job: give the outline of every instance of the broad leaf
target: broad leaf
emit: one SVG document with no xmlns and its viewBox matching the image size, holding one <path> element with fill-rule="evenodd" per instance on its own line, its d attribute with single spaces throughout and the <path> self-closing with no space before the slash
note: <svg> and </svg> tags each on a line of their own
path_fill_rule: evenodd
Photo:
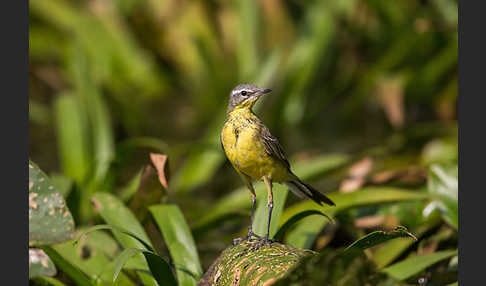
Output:
<svg viewBox="0 0 486 286">
<path fill-rule="evenodd" d="M 56 268 L 52 261 L 42 249 L 29 248 L 29 279 L 39 276 L 53 276 L 57 274 Z"/>
<path fill-rule="evenodd" d="M 36 164 L 29 160 L 29 245 L 36 245 L 57 243 L 72 239 L 74 232 L 74 222 L 71 214 L 61 194 L 57 190 L 55 186 Z"/>
<path fill-rule="evenodd" d="M 428 191 L 438 198 L 429 204 L 424 211 L 426 214 L 431 212 L 434 209 L 438 209 L 445 221 L 457 230 L 458 228 L 458 170 L 457 165 L 432 165 L 430 168 L 428 180 Z"/>
<path fill-rule="evenodd" d="M 199 261 L 199 257 L 197 251 L 191 232 L 180 209 L 176 205 L 163 204 L 148 207 L 158 226 L 161 231 L 168 248 L 174 264 L 179 282 L 179 285 L 185 286 L 188 285 L 195 285 L 202 274 L 202 269 Z"/>
<path fill-rule="evenodd" d="M 131 233 L 142 240 L 148 243 L 151 248 L 153 248 L 148 237 L 143 228 L 134 215 L 118 198 L 108 193 L 97 193 L 93 195 L 92 200 L 95 209 L 108 224 L 130 232 Z M 116 238 L 124 248 L 128 248 L 147 249 L 143 243 L 136 239 L 114 229 L 113 233 Z M 157 285 L 155 280 L 150 276 L 142 272 L 137 272 L 145 285 Z M 141 254 L 138 254 L 133 257 L 133 262 L 138 265 L 141 265 L 142 269 L 149 270 L 145 260 Z"/>
<path fill-rule="evenodd" d="M 100 285 L 112 285 L 112 274 L 114 266 L 112 259 L 121 252 L 119 245 L 112 235 L 104 231 L 93 232 L 88 235 L 79 234 L 88 232 L 83 229 L 79 231 L 77 240 L 54 245 L 52 248 L 65 260 L 82 271 L 90 278 Z M 118 277 L 116 285 L 123 286 L 134 286 L 135 284 L 128 276 L 123 273 Z M 143 264 L 135 265 L 131 268 L 142 268 Z"/>
</svg>

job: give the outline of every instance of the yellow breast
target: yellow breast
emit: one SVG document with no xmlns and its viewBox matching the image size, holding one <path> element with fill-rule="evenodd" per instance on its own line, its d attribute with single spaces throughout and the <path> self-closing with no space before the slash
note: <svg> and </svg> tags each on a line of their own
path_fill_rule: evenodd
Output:
<svg viewBox="0 0 486 286">
<path fill-rule="evenodd" d="M 285 181 L 287 177 L 287 170 L 277 161 L 273 158 L 269 156 L 267 152 L 260 136 L 260 130 L 261 126 L 250 120 L 248 116 L 255 116 L 235 112 L 231 114 L 224 126 L 221 135 L 221 141 L 226 154 L 229 160 L 233 164 L 234 168 L 256 180 L 261 180 L 263 176 L 267 176 L 271 179 L 277 182 Z"/>
</svg>

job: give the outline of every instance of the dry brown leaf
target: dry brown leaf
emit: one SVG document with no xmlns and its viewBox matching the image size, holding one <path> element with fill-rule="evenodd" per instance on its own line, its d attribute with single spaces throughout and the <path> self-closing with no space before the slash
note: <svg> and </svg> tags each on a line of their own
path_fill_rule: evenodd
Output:
<svg viewBox="0 0 486 286">
<path fill-rule="evenodd" d="M 168 190 L 168 179 L 169 175 L 168 168 L 168 159 L 167 155 L 154 153 L 150 153 L 150 156 L 151 160 L 155 167 L 157 171 L 158 177 L 161 184 L 164 188 L 166 190 Z"/>
<path fill-rule="evenodd" d="M 402 183 L 408 183 L 412 184 L 421 182 L 425 180 L 427 176 L 426 170 L 420 167 L 416 166 L 411 166 L 404 169 L 394 170 L 389 170 L 377 173 L 371 178 L 371 182 L 375 184 L 383 184 L 394 180 L 398 181 Z"/>
<path fill-rule="evenodd" d="M 386 218 L 382 215 L 369 215 L 371 216 L 367 216 L 359 218 L 354 220 L 354 226 L 358 228 L 373 228 L 379 226 L 383 224 Z"/>
<path fill-rule="evenodd" d="M 351 192 L 355 190 L 360 188 L 366 182 L 366 178 L 368 174 L 372 171 L 373 165 L 373 161 L 370 157 L 366 157 L 354 164 L 350 169 L 348 173 L 348 177 L 341 182 L 340 188 L 340 192 L 346 193 Z"/>
<path fill-rule="evenodd" d="M 383 108 L 388 119 L 393 127 L 397 128 L 403 126 L 404 122 L 404 114 L 403 85 L 404 81 L 402 77 L 387 77 L 382 80 L 379 85 L 377 91 L 378 98 Z"/>
</svg>

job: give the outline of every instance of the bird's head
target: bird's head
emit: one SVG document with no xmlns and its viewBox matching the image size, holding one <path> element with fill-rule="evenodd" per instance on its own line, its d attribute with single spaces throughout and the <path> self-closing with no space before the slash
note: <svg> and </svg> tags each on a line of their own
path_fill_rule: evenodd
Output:
<svg viewBox="0 0 486 286">
<path fill-rule="evenodd" d="M 228 113 L 235 109 L 241 109 L 245 108 L 247 109 L 251 109 L 257 100 L 263 95 L 271 92 L 271 89 L 260 88 L 254 85 L 250 84 L 241 84 L 237 86 L 230 92 L 229 98 Z"/>
</svg>

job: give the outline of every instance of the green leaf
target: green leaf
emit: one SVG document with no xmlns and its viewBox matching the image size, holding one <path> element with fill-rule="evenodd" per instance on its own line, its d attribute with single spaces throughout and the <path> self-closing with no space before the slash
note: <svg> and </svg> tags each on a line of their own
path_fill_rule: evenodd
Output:
<svg viewBox="0 0 486 286">
<path fill-rule="evenodd" d="M 74 222 L 71 214 L 62 196 L 57 190 L 55 186 L 47 176 L 35 163 L 29 160 L 29 245 L 49 244 L 61 242 L 72 239 L 74 232 Z"/>
<path fill-rule="evenodd" d="M 57 267 L 62 271 L 75 282 L 76 285 L 81 286 L 94 286 L 95 284 L 90 280 L 88 276 L 77 267 L 73 265 L 62 257 L 56 250 L 51 247 L 47 246 L 43 246 L 42 248 L 46 254 L 50 257 Z"/>
<path fill-rule="evenodd" d="M 41 276 L 34 278 L 32 280 L 35 284 L 33 285 L 40 286 L 66 286 L 64 283 L 54 278 L 45 276 Z"/>
<path fill-rule="evenodd" d="M 439 196 L 443 196 L 457 201 L 458 197 L 458 169 L 457 165 L 432 165 L 430 167 L 428 181 L 428 188 L 431 193 Z"/>
<path fill-rule="evenodd" d="M 79 239 L 74 241 L 70 241 L 52 246 L 53 249 L 58 252 L 61 257 L 74 266 L 78 268 L 94 281 L 99 284 L 104 285 L 112 285 L 112 270 L 114 267 L 112 260 L 121 251 L 117 242 L 108 232 L 101 231 L 90 233 L 89 236 L 78 235 Z M 126 275 L 122 272 L 117 281 L 117 285 L 124 286 L 132 286 L 136 284 Z M 77 231 L 81 233 L 86 233 L 85 228 Z M 138 266 L 136 264 L 134 268 Z"/>
<path fill-rule="evenodd" d="M 29 248 L 29 279 L 39 276 L 55 276 L 57 272 L 55 266 L 51 260 L 43 250 L 34 248 Z"/>
<path fill-rule="evenodd" d="M 273 184 L 273 196 L 274 204 L 272 212 L 272 218 L 270 227 L 269 238 L 273 238 L 274 234 L 277 232 L 278 222 L 283 212 L 288 192 L 288 190 L 285 186 Z M 257 195 L 257 206 L 253 222 L 253 230 L 255 234 L 262 236 L 266 234 L 268 215 L 267 196 L 266 192 L 258 192 Z"/>
<path fill-rule="evenodd" d="M 151 271 L 154 277 L 160 286 L 174 286 L 178 285 L 178 284 L 168 263 L 161 257 L 151 252 L 145 251 L 143 253 Z"/>
<path fill-rule="evenodd" d="M 190 151 L 190 154 L 183 164 L 174 175 L 172 179 L 171 187 L 178 192 L 184 192 L 192 190 L 196 187 L 206 182 L 210 179 L 225 160 L 224 153 L 220 146 L 219 135 L 222 122 L 224 122 L 224 113 L 215 114 L 215 119 L 208 128 L 204 139 L 201 144 L 205 146 Z"/>
<path fill-rule="evenodd" d="M 94 179 L 96 184 L 103 180 L 108 170 L 110 163 L 114 156 L 114 141 L 112 131 L 110 116 L 107 108 L 96 83 L 93 77 L 93 73 L 90 68 L 88 60 L 83 50 L 78 46 L 74 46 L 71 53 L 70 70 L 75 86 L 75 92 L 87 113 L 90 129 L 91 144 L 93 148 Z"/>
<path fill-rule="evenodd" d="M 50 176 L 51 180 L 57 189 L 63 196 L 66 199 L 73 188 L 74 183 L 73 180 L 63 175 L 59 174 L 50 174 Z"/>
<path fill-rule="evenodd" d="M 414 275 L 419 273 L 429 267 L 438 262 L 451 257 L 457 254 L 457 250 L 450 250 L 446 251 L 440 251 L 426 255 L 412 257 L 387 267 L 381 270 L 381 272 L 385 273 L 396 279 L 401 281 L 406 279 Z"/>
<path fill-rule="evenodd" d="M 102 192 L 93 194 L 92 200 L 95 209 L 108 224 L 128 231 L 135 236 L 144 241 L 153 249 L 149 239 L 142 226 L 131 211 L 123 203 L 120 199 L 108 193 L 100 193 Z M 120 243 L 125 248 L 147 249 L 141 241 L 116 230 L 112 230 L 115 237 Z M 156 281 L 145 273 L 141 272 L 136 272 L 146 285 L 156 285 Z M 141 265 L 142 269 L 149 270 L 141 253 L 132 257 L 135 264 Z"/>
<path fill-rule="evenodd" d="M 126 186 L 121 189 L 119 193 L 119 197 L 125 202 L 126 202 L 132 198 L 132 197 L 137 191 L 140 185 L 143 173 L 145 168 L 141 168 L 136 174 L 128 183 Z"/>
<path fill-rule="evenodd" d="M 84 183 L 91 171 L 90 153 L 87 116 L 85 115 L 79 100 L 71 93 L 65 93 L 58 96 L 55 101 L 54 111 L 56 116 L 56 127 L 57 143 L 63 174 L 72 179 L 81 185 Z"/>
<path fill-rule="evenodd" d="M 275 235 L 275 239 L 280 240 L 283 238 L 288 229 L 289 229 L 296 223 L 304 218 L 309 216 L 312 215 L 320 215 L 325 217 L 329 220 L 334 223 L 334 220 L 330 217 L 323 213 L 317 210 L 311 210 L 307 211 L 304 211 L 294 215 L 281 226 L 280 227 L 278 231 Z"/>
<path fill-rule="evenodd" d="M 352 252 L 358 250 L 364 250 L 377 245 L 396 238 L 405 237 L 413 238 L 417 242 L 417 238 L 412 234 L 403 226 L 398 226 L 393 230 L 388 232 L 386 231 L 376 231 L 368 234 L 362 237 L 354 242 L 345 249 L 344 252 Z"/>
<path fill-rule="evenodd" d="M 195 285 L 201 276 L 202 274 L 202 269 L 199 261 L 199 257 L 197 251 L 191 232 L 180 209 L 176 205 L 164 204 L 150 206 L 149 209 L 163 236 L 172 258 L 180 285 L 184 286 L 189 285 Z"/>
<path fill-rule="evenodd" d="M 239 71 L 239 79 L 243 81 L 247 81 L 251 79 L 253 74 L 257 71 L 259 61 L 257 43 L 258 43 L 259 21 L 260 17 L 259 16 L 258 2 L 254 0 L 237 0 L 238 25 L 239 29 L 236 33 L 237 37 L 237 56 Z"/>
<path fill-rule="evenodd" d="M 193 231 L 198 232 L 203 229 L 207 229 L 207 226 L 223 217 L 233 213 L 239 209 L 251 207 L 251 201 L 246 186 L 235 190 L 215 204 L 208 213 L 203 215 L 201 219 L 196 224 Z M 322 175 L 338 168 L 349 162 L 349 157 L 344 154 L 329 154 L 318 156 L 318 157 L 293 164 L 295 172 L 302 180 L 307 180 L 317 176 Z M 258 196 L 266 193 L 266 188 L 262 182 L 257 182 L 253 185 Z M 266 208 L 266 200 L 261 198 L 257 204 L 263 204 L 262 208 Z M 278 229 L 278 225 L 275 229 L 274 230 Z"/>
<path fill-rule="evenodd" d="M 398 239 L 391 240 L 385 243 L 377 249 L 372 258 L 376 265 L 378 269 L 385 267 L 396 259 L 416 241 L 405 238 L 396 238 Z M 418 227 L 414 232 L 417 238 L 419 238 L 425 233 L 431 229 L 435 227 L 440 223 L 440 219 L 438 217 Z"/>
<path fill-rule="evenodd" d="M 143 252 L 143 250 L 139 249 L 131 248 L 127 248 L 122 251 L 114 261 L 115 266 L 113 274 L 113 281 L 114 283 L 117 279 L 118 275 L 123 267 L 129 259 L 133 257 L 134 255 L 138 253 Z"/>
<path fill-rule="evenodd" d="M 151 251 L 155 251 L 150 244 L 150 242 L 148 242 L 139 237 L 135 234 L 122 228 L 112 225 L 97 225 L 92 227 L 91 227 L 82 232 L 79 236 L 74 242 L 73 244 L 77 244 L 82 237 L 94 231 L 106 229 L 111 230 L 114 232 L 119 232 L 127 235 L 135 239 L 141 243 L 142 243 L 145 248 Z"/>
<path fill-rule="evenodd" d="M 108 193 L 97 193 L 93 195 L 92 200 L 95 208 L 103 219 L 110 225 L 128 231 L 138 238 L 144 241 L 152 248 L 150 241 L 142 226 L 131 211 L 116 197 Z M 118 241 L 126 248 L 145 248 L 144 244 L 132 237 L 121 235 L 121 232 L 114 230 L 114 234 Z M 100 228 L 103 226 L 97 226 Z"/>
<path fill-rule="evenodd" d="M 320 64 L 330 44 L 334 40 L 335 28 L 335 22 L 333 12 L 333 4 L 327 5 L 319 1 L 314 4 L 312 8 L 308 9 L 305 18 L 305 25 L 307 33 L 305 33 L 297 40 L 289 57 L 288 62 L 288 71 L 284 89 L 285 93 L 281 98 L 281 112 L 275 113 L 282 118 L 274 121 L 284 124 L 285 122 L 294 124 L 302 119 L 305 109 L 305 98 L 304 93 L 316 75 L 319 68 L 323 69 Z"/>
<path fill-rule="evenodd" d="M 412 200 L 419 200 L 431 197 L 426 193 L 420 192 L 388 187 L 362 188 L 361 189 L 351 193 L 328 193 L 329 198 L 336 203 L 336 207 L 324 206 L 320 206 L 311 201 L 305 201 L 294 205 L 286 209 L 280 222 L 280 226 L 284 224 L 293 216 L 305 210 L 320 210 L 324 209 L 327 214 L 334 216 L 340 212 L 352 208 L 370 205 L 387 203 L 399 201 Z M 305 218 L 298 222 L 294 230 L 290 231 L 286 238 L 286 243 L 301 248 L 310 248 L 317 236 L 328 222 L 326 218 L 319 216 L 311 216 Z"/>
<path fill-rule="evenodd" d="M 437 208 L 445 221 L 457 230 L 458 228 L 458 170 L 457 165 L 432 165 L 430 167 L 428 179 L 427 183 L 429 192 L 438 198 L 428 206 L 424 211 L 426 213 L 430 213 L 432 209 Z"/>
</svg>

